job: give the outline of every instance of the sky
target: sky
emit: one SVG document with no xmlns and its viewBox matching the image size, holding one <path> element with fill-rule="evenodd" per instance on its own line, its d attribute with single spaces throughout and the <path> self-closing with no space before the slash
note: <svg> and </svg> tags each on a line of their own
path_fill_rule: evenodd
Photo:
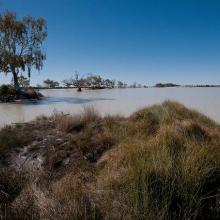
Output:
<svg viewBox="0 0 220 220">
<path fill-rule="evenodd" d="M 90 73 L 99 74 L 103 77 L 124 81 L 128 83 L 136 82 L 148 85 L 152 85 L 158 82 L 171 82 L 181 84 L 220 84 L 220 0 L 117 0 L 0 0 L 0 14 L 7 10 L 15 12 L 19 18 L 28 15 L 35 17 L 43 17 L 47 22 L 48 36 L 43 46 L 47 56 L 42 72 L 32 71 L 31 81 L 32 85 L 43 82 L 47 77 L 59 81 L 71 77 L 76 69 L 83 75 Z M 6 76 L 0 73 L 0 84 L 10 82 L 11 75 Z"/>
</svg>

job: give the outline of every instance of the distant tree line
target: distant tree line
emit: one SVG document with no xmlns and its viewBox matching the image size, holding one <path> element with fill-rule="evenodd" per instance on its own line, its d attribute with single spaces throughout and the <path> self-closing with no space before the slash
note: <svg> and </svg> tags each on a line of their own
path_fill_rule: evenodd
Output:
<svg viewBox="0 0 220 220">
<path fill-rule="evenodd" d="M 130 85 L 124 82 L 110 79 L 106 79 L 97 74 L 91 74 L 91 73 L 86 76 L 80 75 L 76 70 L 71 78 L 65 79 L 61 81 L 61 85 L 59 82 L 49 79 L 47 79 L 43 81 L 44 85 L 42 86 L 38 84 L 37 87 L 40 88 L 42 87 L 47 88 L 64 88 L 62 87 L 69 88 L 77 88 L 78 92 L 82 90 L 82 88 L 93 89 L 104 89 L 123 88 L 140 88 L 144 87 L 146 88 L 148 86 L 143 86 L 140 84 L 136 83 L 136 82 Z"/>
<path fill-rule="evenodd" d="M 183 87 L 220 87 L 220 85 L 212 85 L 207 84 L 203 85 L 186 85 Z"/>
<path fill-rule="evenodd" d="M 99 89 L 107 88 L 111 89 L 115 87 L 116 83 L 116 81 L 115 80 L 107 79 L 102 78 L 100 75 L 89 74 L 85 77 L 80 75 L 76 70 L 74 76 L 68 79 L 63 80 L 62 83 L 64 86 L 65 87 L 74 87 L 78 89 L 78 91 L 81 91 L 82 88 Z"/>
<path fill-rule="evenodd" d="M 214 85 L 206 84 L 198 85 L 200 84 L 196 85 L 180 85 L 172 83 L 158 83 L 153 86 L 157 88 L 172 87 L 220 87 L 220 85 Z"/>
<path fill-rule="evenodd" d="M 170 83 L 157 83 L 157 85 L 156 83 L 154 87 L 160 88 L 167 87 L 178 87 L 181 85 Z"/>
</svg>

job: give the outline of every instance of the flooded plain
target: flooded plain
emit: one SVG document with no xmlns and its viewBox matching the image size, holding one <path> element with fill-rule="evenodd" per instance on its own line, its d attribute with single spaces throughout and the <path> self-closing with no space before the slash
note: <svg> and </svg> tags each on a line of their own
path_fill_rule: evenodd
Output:
<svg viewBox="0 0 220 220">
<path fill-rule="evenodd" d="M 30 121 L 41 115 L 45 115 L 49 116 L 55 112 L 62 112 L 66 114 L 71 114 L 80 113 L 85 106 L 94 106 L 95 109 L 103 115 L 110 114 L 117 114 L 127 116 L 139 109 L 153 104 L 159 104 L 166 100 L 177 101 L 189 107 L 199 111 L 205 114 L 214 120 L 220 123 L 220 88 L 149 88 L 133 89 L 127 88 L 129 89 L 114 89 L 92 90 L 84 90 L 80 93 L 75 90 L 77 89 L 63 89 L 39 90 L 45 97 L 44 99 L 36 101 L 26 101 L 22 103 L 0 103 L 0 128 L 7 124 Z"/>
</svg>

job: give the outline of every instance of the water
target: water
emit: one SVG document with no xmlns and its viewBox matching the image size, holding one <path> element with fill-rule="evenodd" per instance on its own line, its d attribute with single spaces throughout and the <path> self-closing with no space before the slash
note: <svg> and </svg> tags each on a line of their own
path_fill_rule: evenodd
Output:
<svg viewBox="0 0 220 220">
<path fill-rule="evenodd" d="M 84 106 L 93 105 L 102 115 L 109 114 L 118 114 L 126 116 L 143 107 L 155 104 L 161 103 L 166 100 L 171 100 L 180 102 L 191 108 L 195 109 L 205 114 L 220 123 L 220 88 L 145 88 L 141 89 L 117 89 L 95 90 L 84 90 L 80 93 L 75 90 L 77 89 L 65 89 L 41 90 L 41 93 L 48 98 L 37 101 L 26 101 L 22 103 L 0 103 L 0 127 L 1 127 L 7 124 L 30 121 L 40 115 L 50 115 L 56 112 L 61 112 L 73 114 L 81 112 Z"/>
</svg>

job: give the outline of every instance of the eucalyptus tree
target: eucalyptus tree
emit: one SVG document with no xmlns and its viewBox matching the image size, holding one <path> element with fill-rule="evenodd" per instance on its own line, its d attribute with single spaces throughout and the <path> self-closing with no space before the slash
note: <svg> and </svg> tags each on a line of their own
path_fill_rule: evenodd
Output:
<svg viewBox="0 0 220 220">
<path fill-rule="evenodd" d="M 7 12 L 0 16 L 0 72 L 7 74 L 11 73 L 13 77 L 14 87 L 17 93 L 21 93 L 21 88 L 19 82 L 19 75 L 22 73 L 27 73 L 30 79 L 31 73 L 31 69 L 34 68 L 39 71 L 43 68 L 43 62 L 46 58 L 45 54 L 42 50 L 42 44 L 47 36 L 47 27 L 46 22 L 43 18 L 39 18 L 35 19 L 29 16 L 27 16 L 19 20 L 17 18 L 15 13 Z"/>
<path fill-rule="evenodd" d="M 72 86 L 72 79 L 73 78 L 69 79 L 62 80 L 62 85 L 63 83 L 64 87 L 68 87 L 67 88 Z"/>
<path fill-rule="evenodd" d="M 30 85 L 30 80 L 26 77 L 22 75 L 20 76 L 18 76 L 18 80 L 19 84 L 21 87 L 22 88 L 28 88 Z M 12 86 L 14 84 L 14 80 L 12 78 Z"/>
<path fill-rule="evenodd" d="M 85 85 L 85 80 L 83 76 L 79 76 L 81 75 L 77 72 L 79 71 L 75 71 L 74 76 L 74 78 L 72 78 L 72 85 L 76 87 L 78 92 L 81 92 L 82 91 L 82 87 L 86 86 Z"/>
<path fill-rule="evenodd" d="M 100 77 L 102 76 L 98 75 L 89 74 L 87 78 L 86 79 L 87 86 L 91 88 L 96 89 L 104 88 L 104 80 Z"/>
<path fill-rule="evenodd" d="M 111 88 L 111 89 L 115 87 L 115 80 L 105 79 L 104 82 L 104 86 L 107 88 Z"/>
<path fill-rule="evenodd" d="M 129 86 L 131 87 L 129 88 L 137 88 L 138 86 L 139 85 L 135 82 Z"/>
<path fill-rule="evenodd" d="M 118 89 L 119 88 L 123 88 L 124 87 L 124 83 L 122 81 L 118 81 L 117 84 Z"/>
<path fill-rule="evenodd" d="M 62 82 L 65 87 L 69 87 L 71 86 L 76 87 L 78 92 L 81 92 L 82 88 L 86 86 L 86 78 L 85 80 L 83 76 L 80 76 L 79 72 L 77 71 L 75 71 L 74 74 L 74 76 L 68 79 L 63 80 Z"/>
<path fill-rule="evenodd" d="M 44 83 L 46 87 L 50 88 L 54 88 L 59 87 L 59 82 L 53 80 L 47 79 L 42 82 Z"/>
</svg>

